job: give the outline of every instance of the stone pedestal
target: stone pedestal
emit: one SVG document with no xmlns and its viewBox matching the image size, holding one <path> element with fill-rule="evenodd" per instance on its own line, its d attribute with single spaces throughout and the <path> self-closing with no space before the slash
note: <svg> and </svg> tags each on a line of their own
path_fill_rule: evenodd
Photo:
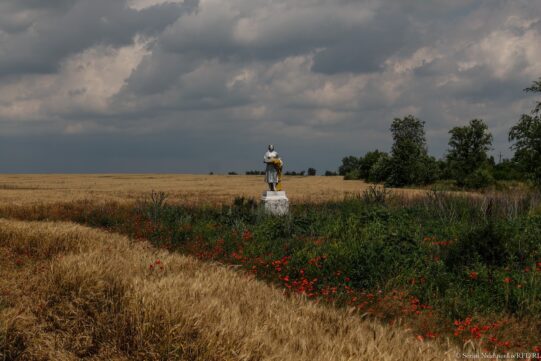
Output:
<svg viewBox="0 0 541 361">
<path fill-rule="evenodd" d="M 270 213 L 268 214 L 280 216 L 285 215 L 289 213 L 289 201 L 286 195 L 286 191 L 265 191 L 262 197 L 262 201 L 264 205 L 265 212 Z"/>
</svg>

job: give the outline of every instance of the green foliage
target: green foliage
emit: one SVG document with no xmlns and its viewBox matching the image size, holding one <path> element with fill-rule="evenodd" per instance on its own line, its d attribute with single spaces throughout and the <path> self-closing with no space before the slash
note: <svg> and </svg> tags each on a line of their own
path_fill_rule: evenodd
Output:
<svg viewBox="0 0 541 361">
<path fill-rule="evenodd" d="M 370 186 L 363 192 L 362 197 L 365 203 L 370 204 L 381 204 L 381 205 L 385 204 L 388 199 L 391 195 L 391 191 L 384 187 Z"/>
<path fill-rule="evenodd" d="M 473 118 L 467 126 L 455 127 L 449 131 L 451 135 L 449 142 L 449 148 L 447 156 L 448 163 L 452 177 L 456 180 L 458 185 L 463 186 L 471 183 L 475 184 L 474 188 L 488 185 L 491 177 L 486 174 L 491 171 L 485 166 L 488 165 L 488 158 L 487 153 L 491 148 L 493 138 L 483 120 Z M 480 172 L 481 166 L 485 168 Z"/>
<path fill-rule="evenodd" d="M 384 183 L 389 177 L 391 173 L 391 169 L 392 165 L 390 156 L 386 153 L 380 153 L 380 154 L 376 162 L 371 166 L 367 179 L 369 182 L 376 183 Z"/>
<path fill-rule="evenodd" d="M 358 169 L 353 169 L 344 175 L 344 180 L 356 180 L 360 179 L 360 173 Z"/>
<path fill-rule="evenodd" d="M 339 175 L 344 176 L 348 175 L 347 174 L 359 169 L 359 162 L 360 164 L 359 158 L 352 156 L 347 156 L 342 159 L 342 164 L 339 168 Z"/>
<path fill-rule="evenodd" d="M 413 116 L 409 115 L 401 119 L 396 117 L 391 126 L 394 143 L 392 147 L 392 152 L 390 172 L 387 182 L 388 185 L 398 187 L 430 183 L 429 170 L 426 168 L 431 167 L 432 160 L 427 153 L 424 126 L 424 122 Z"/>
<path fill-rule="evenodd" d="M 492 174 L 492 169 L 487 165 L 475 169 L 472 173 L 468 174 L 460 184 L 472 189 L 477 189 L 484 188 L 490 185 L 494 184 L 495 180 Z"/>
<path fill-rule="evenodd" d="M 540 77 L 537 81 L 533 81 L 532 85 L 523 91 L 537 93 L 541 93 L 541 79 Z M 541 114 L 541 101 L 537 101 L 536 105 L 532 111 L 532 114 L 537 115 Z"/>
<path fill-rule="evenodd" d="M 304 176 L 306 172 L 304 170 L 302 171 L 298 171 L 300 172 L 294 171 L 286 171 L 285 174 L 287 176 Z M 263 174 L 265 173 L 264 171 Z"/>
<path fill-rule="evenodd" d="M 493 175 L 495 180 L 501 181 L 522 180 L 524 177 L 524 175 L 520 168 L 520 165 L 516 161 L 512 160 L 504 159 L 499 163 L 494 165 L 493 170 Z"/>
<path fill-rule="evenodd" d="M 387 156 L 387 153 L 378 151 L 377 149 L 374 151 L 370 151 L 365 154 L 365 156 L 359 159 L 359 172 L 360 178 L 366 180 L 370 178 L 370 173 L 374 165 L 378 162 L 381 157 Z"/>
<path fill-rule="evenodd" d="M 537 187 L 541 187 L 541 102 L 537 102 L 530 115 L 526 114 L 522 114 L 521 118 L 517 124 L 510 129 L 509 136 L 509 141 L 513 142 L 512 149 L 515 150 L 514 160 L 519 166 L 523 172 Z M 527 92 L 541 93 L 541 78 L 533 82 L 532 86 L 524 90 Z"/>
<path fill-rule="evenodd" d="M 515 151 L 514 159 L 531 180 L 539 187 L 541 187 L 541 119 L 538 115 L 532 116 L 523 114 L 518 124 L 512 127 L 509 134 L 509 140 L 515 143 L 512 147 Z"/>
<path fill-rule="evenodd" d="M 172 244 L 182 251 L 227 259 L 235 252 L 265 264 L 288 257 L 289 263 L 282 275 L 298 275 L 302 268 L 306 277 L 330 283 L 337 271 L 347 275 L 352 286 L 368 291 L 394 287 L 407 290 L 453 317 L 463 318 L 472 314 L 486 314 L 495 312 L 524 316 L 541 312 L 541 301 L 534 296 L 541 293 L 541 218 L 531 212 L 539 197 L 527 197 L 521 200 L 502 197 L 486 199 L 453 195 L 445 192 L 433 191 L 425 197 L 406 203 L 399 198 L 391 197 L 388 190 L 374 186 L 358 197 L 347 198 L 343 201 L 316 205 L 294 205 L 288 217 L 267 216 L 253 199 L 237 198 L 232 205 L 217 209 L 192 209 L 180 206 L 162 204 L 158 213 L 148 212 L 153 207 L 150 203 L 138 213 L 152 223 L 145 237 L 158 244 Z M 507 277 L 528 287 L 521 293 L 505 289 Z M 533 279 L 524 273 L 526 267 L 533 269 L 539 268 L 539 277 Z M 480 276 L 475 282 L 467 275 L 473 271 Z M 423 279 L 423 284 L 412 283 L 412 280 Z M 318 267 L 313 265 L 314 259 L 319 260 Z"/>
<path fill-rule="evenodd" d="M 405 291 L 407 305 L 411 300 L 430 305 L 449 325 L 470 316 L 541 321 L 541 210 L 539 193 L 530 193 L 519 196 L 516 192 L 474 197 L 441 191 L 431 191 L 426 196 L 413 199 L 390 196 L 385 188 L 373 186 L 363 194 L 337 201 L 320 204 L 293 204 L 289 216 L 273 217 L 265 214 L 255 199 L 238 197 L 232 204 L 217 208 L 199 208 L 167 203 L 160 193 L 155 193 L 135 206 L 109 204 L 105 206 L 80 203 L 36 209 L 35 217 L 53 220 L 72 220 L 128 234 L 133 237 L 146 239 L 161 247 L 186 253 L 202 259 L 232 264 L 263 279 L 271 280 L 309 297 L 322 294 L 330 288 L 339 289 L 330 301 L 342 304 L 340 298 L 373 295 L 393 296 L 395 291 Z M 308 282 L 309 287 L 301 290 L 291 280 Z M 376 296 L 371 306 L 376 306 L 381 299 Z"/>
</svg>

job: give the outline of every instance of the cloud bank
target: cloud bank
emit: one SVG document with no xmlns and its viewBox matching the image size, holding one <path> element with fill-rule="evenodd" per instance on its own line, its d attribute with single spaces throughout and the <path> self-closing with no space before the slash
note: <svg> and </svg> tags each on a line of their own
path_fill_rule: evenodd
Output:
<svg viewBox="0 0 541 361">
<path fill-rule="evenodd" d="M 541 74 L 541 2 L 534 0 L 435 1 L 345 0 L 57 0 L 51 1 L 7 0 L 0 3 L 0 171 L 27 172 L 98 172 L 102 171 L 165 172 L 215 172 L 258 168 L 266 143 L 275 143 L 290 169 L 314 167 L 321 171 L 337 167 L 343 155 L 360 154 L 375 148 L 387 150 L 391 142 L 388 128 L 393 118 L 413 114 L 425 121 L 430 153 L 440 157 L 446 151 L 449 128 L 467 123 L 472 118 L 484 118 L 495 137 L 494 152 L 508 155 L 507 132 L 523 112 L 530 110 L 535 99 L 521 91 Z"/>
</svg>

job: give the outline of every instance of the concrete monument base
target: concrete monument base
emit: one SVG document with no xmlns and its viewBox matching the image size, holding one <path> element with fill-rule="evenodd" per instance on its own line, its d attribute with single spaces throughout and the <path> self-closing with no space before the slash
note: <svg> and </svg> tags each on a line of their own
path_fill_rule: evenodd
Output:
<svg viewBox="0 0 541 361">
<path fill-rule="evenodd" d="M 262 197 L 262 201 L 264 205 L 265 212 L 269 214 L 278 216 L 285 215 L 289 213 L 289 201 L 286 195 L 286 191 L 265 191 Z"/>
</svg>

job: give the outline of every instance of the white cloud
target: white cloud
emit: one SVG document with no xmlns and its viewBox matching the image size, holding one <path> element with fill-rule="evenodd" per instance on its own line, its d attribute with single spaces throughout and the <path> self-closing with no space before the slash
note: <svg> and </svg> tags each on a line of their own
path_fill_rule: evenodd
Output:
<svg viewBox="0 0 541 361">
<path fill-rule="evenodd" d="M 55 74 L 35 75 L 28 75 L 4 84 L 0 88 L 0 120 L 9 121 L 22 121 L 27 120 L 38 121 L 61 117 L 68 119 L 87 113 L 94 114 L 105 114 L 110 112 L 110 98 L 121 89 L 125 81 L 147 52 L 144 41 L 138 41 L 133 45 L 116 49 L 111 47 L 97 46 L 86 50 L 67 59 L 60 67 L 59 71 Z M 82 129 L 80 124 L 73 128 L 68 124 L 65 129 Z"/>
</svg>

